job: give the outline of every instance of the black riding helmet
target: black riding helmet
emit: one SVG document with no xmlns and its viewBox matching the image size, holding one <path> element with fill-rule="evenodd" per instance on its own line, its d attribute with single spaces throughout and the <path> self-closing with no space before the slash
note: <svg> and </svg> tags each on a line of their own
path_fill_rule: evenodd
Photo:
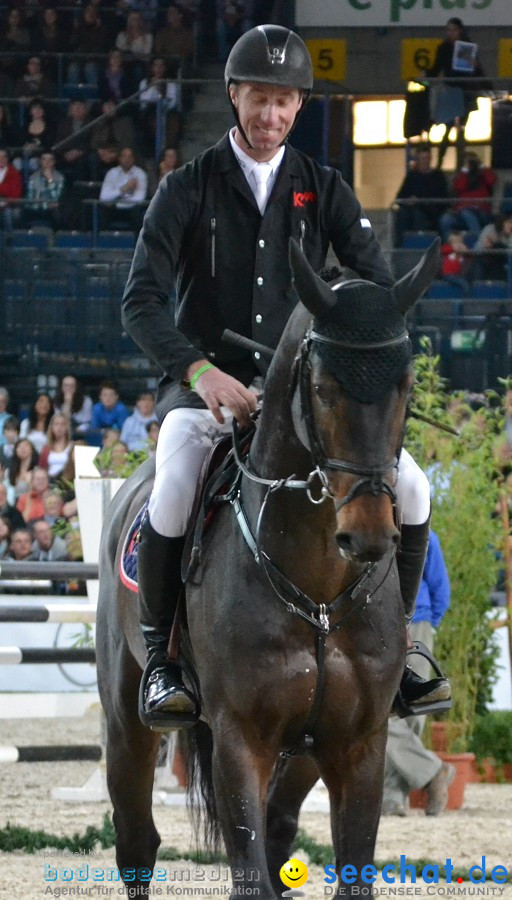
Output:
<svg viewBox="0 0 512 900">
<path fill-rule="evenodd" d="M 229 95 L 229 88 L 232 83 L 252 82 L 299 89 L 305 96 L 299 115 L 302 110 L 313 86 L 313 70 L 310 56 L 305 44 L 299 36 L 285 27 L 267 24 L 258 26 L 247 31 L 234 45 L 227 60 L 225 68 L 225 84 L 238 127 L 250 147 L 249 142 L 240 124 L 237 111 Z"/>
</svg>

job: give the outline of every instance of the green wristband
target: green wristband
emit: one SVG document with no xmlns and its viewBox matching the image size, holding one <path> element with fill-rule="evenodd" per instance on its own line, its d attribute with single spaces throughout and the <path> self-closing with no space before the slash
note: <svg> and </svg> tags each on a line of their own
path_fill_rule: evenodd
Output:
<svg viewBox="0 0 512 900">
<path fill-rule="evenodd" d="M 195 390 L 197 382 L 200 376 L 207 371 L 215 367 L 213 364 L 208 362 L 203 365 L 194 373 L 189 382 L 191 390 Z"/>
</svg>

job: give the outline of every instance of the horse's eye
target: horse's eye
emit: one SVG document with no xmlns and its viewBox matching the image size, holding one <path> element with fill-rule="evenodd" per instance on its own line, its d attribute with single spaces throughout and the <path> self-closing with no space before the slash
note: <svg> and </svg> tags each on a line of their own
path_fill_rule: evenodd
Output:
<svg viewBox="0 0 512 900">
<path fill-rule="evenodd" d="M 333 408 L 336 402 L 336 399 L 332 392 L 326 385 L 322 384 L 314 384 L 313 388 L 320 402 L 324 405 L 329 408 Z"/>
</svg>

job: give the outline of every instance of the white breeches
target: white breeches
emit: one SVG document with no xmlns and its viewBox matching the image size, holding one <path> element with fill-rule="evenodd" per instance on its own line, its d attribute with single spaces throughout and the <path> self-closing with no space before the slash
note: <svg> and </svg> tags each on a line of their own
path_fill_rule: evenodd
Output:
<svg viewBox="0 0 512 900">
<path fill-rule="evenodd" d="M 223 406 L 224 424 L 220 425 L 209 410 L 182 408 L 173 410 L 166 415 L 159 433 L 156 452 L 156 470 L 155 481 L 149 504 L 149 516 L 152 527 L 161 535 L 167 537 L 179 537 L 185 533 L 192 508 L 200 472 L 204 460 L 217 437 L 231 431 L 232 414 Z M 404 448 L 400 456 L 398 476 L 396 488 L 402 524 L 421 524 L 426 521 L 430 510 L 430 490 L 427 478 L 408 452 Z"/>
</svg>

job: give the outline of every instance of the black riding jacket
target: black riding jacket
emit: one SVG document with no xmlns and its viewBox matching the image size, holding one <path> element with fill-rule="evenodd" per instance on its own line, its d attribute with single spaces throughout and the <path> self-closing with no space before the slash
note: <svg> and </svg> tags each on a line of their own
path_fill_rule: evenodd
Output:
<svg viewBox="0 0 512 900">
<path fill-rule="evenodd" d="M 275 349 L 298 298 L 292 285 L 288 256 L 288 237 L 295 236 L 316 272 L 324 266 L 330 242 L 341 264 L 355 270 L 361 277 L 389 286 L 393 280 L 377 241 L 351 189 L 343 181 L 337 169 L 325 168 L 288 145 L 263 217 L 259 212 L 255 198 L 226 135 L 219 143 L 163 179 L 147 211 L 137 245 L 122 303 L 123 324 L 135 341 L 165 373 L 159 394 L 159 412 L 162 417 L 169 409 L 181 406 L 205 406 L 197 394 L 180 386 L 188 365 L 204 357 L 247 385 L 269 367 L 267 359 L 220 341 L 225 327 Z M 169 296 L 175 287 L 176 293 L 175 320 Z"/>
</svg>

